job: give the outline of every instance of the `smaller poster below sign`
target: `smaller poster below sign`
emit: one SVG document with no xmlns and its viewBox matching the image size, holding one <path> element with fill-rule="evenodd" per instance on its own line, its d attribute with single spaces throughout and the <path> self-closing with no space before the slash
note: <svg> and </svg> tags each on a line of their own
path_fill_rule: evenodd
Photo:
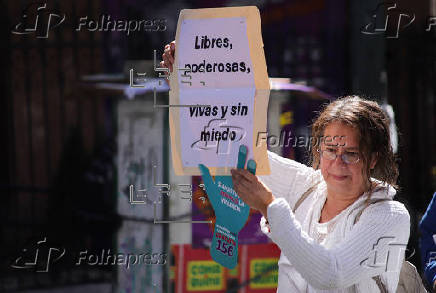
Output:
<svg viewBox="0 0 436 293">
<path fill-rule="evenodd" d="M 240 273 L 240 283 L 247 284 L 243 292 L 246 293 L 269 293 L 276 292 L 278 283 L 278 262 L 280 255 L 280 250 L 277 245 L 271 243 L 266 244 L 244 245 L 241 251 L 241 268 L 244 273 Z"/>
<path fill-rule="evenodd" d="M 268 244 L 248 245 L 240 245 L 239 249 L 241 253 L 238 264 L 234 269 L 230 270 L 213 261 L 210 256 L 209 249 L 194 249 L 189 245 L 172 245 L 171 250 L 174 257 L 174 262 L 173 271 L 175 272 L 174 281 L 174 293 L 204 292 L 211 293 L 236 292 L 245 293 L 276 293 L 278 276 L 278 262 L 280 254 L 279 248 L 273 243 Z"/>
</svg>

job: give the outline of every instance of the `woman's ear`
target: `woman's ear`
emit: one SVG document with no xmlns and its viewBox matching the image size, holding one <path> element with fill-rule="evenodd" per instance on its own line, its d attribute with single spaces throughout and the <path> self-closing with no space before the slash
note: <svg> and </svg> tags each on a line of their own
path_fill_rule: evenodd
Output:
<svg viewBox="0 0 436 293">
<path fill-rule="evenodd" d="M 374 169 L 378 159 L 378 153 L 374 153 L 373 155 L 372 153 L 370 167 L 371 170 Z"/>
</svg>

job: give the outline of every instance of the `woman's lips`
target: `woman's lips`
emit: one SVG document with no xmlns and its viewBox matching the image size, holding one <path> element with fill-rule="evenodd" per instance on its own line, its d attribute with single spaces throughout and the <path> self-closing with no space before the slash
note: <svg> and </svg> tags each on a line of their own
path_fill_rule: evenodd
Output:
<svg viewBox="0 0 436 293">
<path fill-rule="evenodd" d="M 334 179 L 339 181 L 343 181 L 343 180 L 347 179 L 348 176 L 344 175 L 345 176 L 339 176 L 331 174 L 330 174 L 333 178 Z"/>
</svg>

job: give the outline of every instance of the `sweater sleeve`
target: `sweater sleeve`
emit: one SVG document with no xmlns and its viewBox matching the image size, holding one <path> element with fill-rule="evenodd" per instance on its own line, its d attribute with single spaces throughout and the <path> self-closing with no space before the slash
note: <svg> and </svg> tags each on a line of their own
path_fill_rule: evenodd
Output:
<svg viewBox="0 0 436 293">
<path fill-rule="evenodd" d="M 257 176 L 272 192 L 276 198 L 285 198 L 293 206 L 299 196 L 319 179 L 320 173 L 310 167 L 290 159 L 284 158 L 272 152 L 268 151 L 268 157 L 271 171 L 270 175 Z"/>
<path fill-rule="evenodd" d="M 258 176 L 258 177 L 271 191 L 275 198 L 285 198 L 292 207 L 301 195 L 311 186 L 315 184 L 320 177 L 320 173 L 310 167 L 290 159 L 284 158 L 268 150 L 268 157 L 271 171 L 270 175 Z M 261 231 L 270 237 L 269 228 L 265 218 L 263 216 L 260 222 Z"/>
<path fill-rule="evenodd" d="M 397 202 L 373 204 L 364 210 L 358 224 L 357 222 L 341 243 L 329 249 L 320 245 L 304 232 L 291 210 L 289 204 L 283 199 L 277 198 L 268 206 L 267 213 L 271 231 L 271 239 L 277 244 L 299 273 L 312 287 L 320 289 L 330 289 L 345 288 L 389 270 L 399 272 L 404 255 L 404 251 L 408 241 L 410 230 L 410 217 L 404 206 Z M 390 256 L 390 260 L 383 262 L 383 256 Z"/>
<path fill-rule="evenodd" d="M 419 227 L 421 232 L 420 243 L 422 262 L 427 280 L 430 284 L 434 283 L 436 279 L 436 193 L 435 193 L 432 200 L 429 205 L 426 212 L 420 222 Z M 434 261 L 434 266 L 430 265 L 430 261 Z"/>
</svg>

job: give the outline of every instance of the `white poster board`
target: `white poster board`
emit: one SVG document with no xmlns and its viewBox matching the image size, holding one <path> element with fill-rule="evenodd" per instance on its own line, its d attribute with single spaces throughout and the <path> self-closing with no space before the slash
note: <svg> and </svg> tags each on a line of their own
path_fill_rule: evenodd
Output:
<svg viewBox="0 0 436 293">
<path fill-rule="evenodd" d="M 170 78 L 170 117 L 171 146 L 174 170 L 177 175 L 200 175 L 198 164 L 207 165 L 213 175 L 230 175 L 230 169 L 236 166 L 239 145 L 246 145 L 249 151 L 248 156 L 257 162 L 257 175 L 270 174 L 265 144 L 255 146 L 257 133 L 266 131 L 266 117 L 269 94 L 269 85 L 260 27 L 260 17 L 258 9 L 254 6 L 240 7 L 182 10 L 179 17 L 176 38 L 175 69 Z M 182 70 L 189 67 L 189 72 Z"/>
</svg>

